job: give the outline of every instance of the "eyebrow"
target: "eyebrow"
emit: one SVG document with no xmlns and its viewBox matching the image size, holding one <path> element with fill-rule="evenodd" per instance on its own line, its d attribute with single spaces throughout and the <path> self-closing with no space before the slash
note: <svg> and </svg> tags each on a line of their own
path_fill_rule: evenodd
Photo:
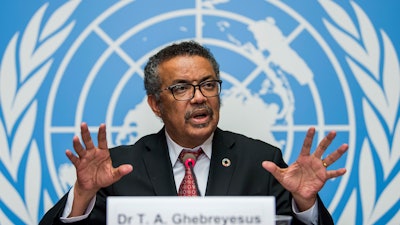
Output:
<svg viewBox="0 0 400 225">
<path fill-rule="evenodd" d="M 181 79 L 176 79 L 178 80 L 174 80 L 172 84 L 172 85 L 175 84 L 183 83 L 190 84 L 194 82 L 192 82 L 187 80 Z M 197 83 L 200 83 L 210 79 L 214 77 L 214 75 L 208 75 L 204 77 Z"/>
</svg>

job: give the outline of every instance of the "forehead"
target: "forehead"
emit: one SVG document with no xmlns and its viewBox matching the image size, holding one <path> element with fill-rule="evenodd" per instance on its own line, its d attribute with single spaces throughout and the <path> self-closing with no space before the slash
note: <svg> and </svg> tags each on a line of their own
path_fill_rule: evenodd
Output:
<svg viewBox="0 0 400 225">
<path fill-rule="evenodd" d="M 159 72 L 162 82 L 169 82 L 174 81 L 172 82 L 185 81 L 190 82 L 195 81 L 204 80 L 204 77 L 212 77 L 216 78 L 216 75 L 211 63 L 206 58 L 199 56 L 177 56 L 163 62 L 159 66 Z"/>
</svg>

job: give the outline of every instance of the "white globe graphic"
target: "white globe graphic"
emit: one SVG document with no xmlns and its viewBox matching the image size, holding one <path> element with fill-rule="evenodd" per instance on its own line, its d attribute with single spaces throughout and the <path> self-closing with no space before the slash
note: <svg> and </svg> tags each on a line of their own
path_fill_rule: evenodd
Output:
<svg viewBox="0 0 400 225">
<path fill-rule="evenodd" d="M 97 128 L 102 122 L 107 125 L 109 146 L 132 143 L 142 136 L 158 131 L 163 125 L 152 113 L 147 105 L 143 82 L 143 68 L 148 58 L 162 47 L 173 42 L 194 39 L 211 49 L 221 66 L 221 77 L 223 84 L 220 128 L 230 130 L 266 141 L 281 148 L 288 163 L 293 162 L 297 157 L 307 130 L 311 126 L 317 127 L 316 143 L 330 130 L 337 130 L 338 137 L 331 151 L 344 142 L 352 146 L 355 141 L 354 111 L 351 98 L 343 72 L 333 53 L 318 32 L 300 15 L 281 2 L 258 2 L 259 13 L 239 11 L 240 6 L 228 3 L 214 4 L 210 1 L 199 3 L 192 2 L 177 6 L 162 7 L 146 17 L 122 19 L 139 13 L 146 3 L 142 2 L 120 1 L 103 12 L 83 31 L 70 48 L 61 63 L 52 86 L 48 100 L 45 125 L 45 139 L 46 157 L 52 180 L 57 192 L 61 196 L 74 181 L 74 169 L 63 152 L 67 148 L 72 148 L 72 135 L 79 135 L 80 122 L 85 121 L 90 125 L 94 141 L 97 134 Z M 335 189 L 335 195 L 322 191 L 321 195 L 330 209 L 334 209 L 343 192 L 349 178 L 345 176 L 327 183 L 324 190 Z M 349 148 L 349 153 L 338 162 L 337 167 L 351 168 L 354 156 Z M 307 55 L 307 48 L 311 48 L 320 55 L 315 56 Z M 289 21 L 287 26 L 281 28 L 280 21 Z M 321 82 L 321 76 L 330 83 Z M 325 88 L 328 84 L 330 88 L 329 92 Z"/>
</svg>

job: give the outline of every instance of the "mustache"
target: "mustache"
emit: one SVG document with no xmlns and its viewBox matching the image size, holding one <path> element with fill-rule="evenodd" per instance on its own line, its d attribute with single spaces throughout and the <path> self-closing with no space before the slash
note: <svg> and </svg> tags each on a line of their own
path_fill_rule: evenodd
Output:
<svg viewBox="0 0 400 225">
<path fill-rule="evenodd" d="M 205 109 L 208 115 L 210 115 L 212 118 L 214 113 L 212 109 L 210 109 L 212 108 L 204 104 L 203 105 L 199 105 L 190 110 L 185 113 L 185 119 L 186 121 L 190 119 L 194 113 L 195 115 L 195 113 L 200 110 L 204 110 Z"/>
</svg>

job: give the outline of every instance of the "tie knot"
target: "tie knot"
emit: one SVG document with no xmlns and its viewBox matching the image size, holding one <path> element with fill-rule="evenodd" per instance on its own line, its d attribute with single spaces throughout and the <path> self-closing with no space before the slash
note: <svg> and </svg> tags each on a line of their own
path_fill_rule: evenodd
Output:
<svg viewBox="0 0 400 225">
<path fill-rule="evenodd" d="M 197 159 L 203 152 L 203 150 L 201 148 L 196 151 L 192 151 L 185 149 L 182 150 L 178 158 L 179 158 L 180 162 L 184 163 L 185 165 L 185 161 L 190 158 L 195 159 L 193 160 L 197 160 Z"/>
</svg>

